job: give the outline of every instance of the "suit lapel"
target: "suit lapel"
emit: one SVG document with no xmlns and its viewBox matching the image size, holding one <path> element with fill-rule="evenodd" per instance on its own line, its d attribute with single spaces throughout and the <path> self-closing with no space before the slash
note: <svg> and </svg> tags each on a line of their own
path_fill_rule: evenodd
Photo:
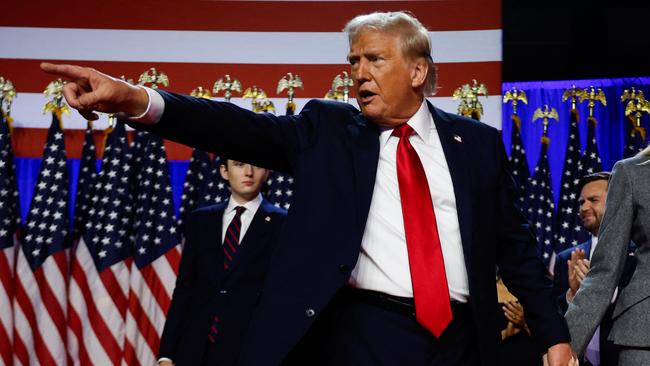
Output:
<svg viewBox="0 0 650 366">
<path fill-rule="evenodd" d="M 445 114 L 436 108 L 427 101 L 428 106 L 433 118 L 441 143 L 445 156 L 452 181 L 455 196 L 462 243 L 466 266 L 469 274 L 471 269 L 471 252 L 472 238 L 471 234 L 472 222 L 472 196 L 468 166 L 470 162 L 467 153 L 463 140 L 468 141 L 458 124 L 454 124 L 452 120 Z"/>
<path fill-rule="evenodd" d="M 222 245 L 222 224 L 224 211 L 226 206 L 224 204 L 223 207 L 216 208 L 212 210 L 206 219 L 208 221 L 204 227 L 206 227 L 207 233 L 203 240 L 206 249 L 200 253 L 205 255 L 203 261 L 207 264 L 208 268 L 214 268 L 214 270 L 210 271 L 211 276 L 210 280 L 216 287 L 220 283 L 224 273 L 224 257 Z"/>
<path fill-rule="evenodd" d="M 584 248 L 586 256 L 585 256 L 587 260 L 590 260 L 591 250 L 592 242 L 592 238 L 590 238 L 586 243 L 585 248 Z"/>
<path fill-rule="evenodd" d="M 365 227 L 375 182 L 379 155 L 379 128 L 375 125 L 367 121 L 361 113 L 360 113 L 353 118 L 353 123 L 347 124 L 347 132 L 351 139 L 353 170 L 357 204 L 357 224 L 361 231 Z"/>
<path fill-rule="evenodd" d="M 264 246 L 267 242 L 266 238 L 272 225 L 270 210 L 271 203 L 263 200 L 254 216 L 252 221 L 245 234 L 230 265 L 223 278 L 225 280 L 239 267 L 245 264 L 250 257 Z"/>
</svg>

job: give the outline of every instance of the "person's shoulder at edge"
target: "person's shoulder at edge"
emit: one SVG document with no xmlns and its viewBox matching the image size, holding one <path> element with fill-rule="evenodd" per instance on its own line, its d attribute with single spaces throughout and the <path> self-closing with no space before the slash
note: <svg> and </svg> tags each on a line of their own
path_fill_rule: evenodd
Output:
<svg viewBox="0 0 650 366">
<path fill-rule="evenodd" d="M 224 203 L 220 203 L 202 207 L 196 209 L 192 211 L 190 215 L 192 216 L 223 210 L 227 207 L 227 202 L 222 202 Z"/>
<path fill-rule="evenodd" d="M 286 216 L 288 213 L 288 211 L 280 207 L 278 207 L 274 205 L 269 201 L 264 198 L 262 202 L 262 206 L 263 205 L 265 210 L 269 213 L 278 215 L 282 216 Z"/>
<path fill-rule="evenodd" d="M 616 165 L 614 166 L 619 166 L 623 165 L 632 166 L 636 165 L 641 166 L 650 166 L 650 156 L 644 155 L 637 155 L 635 156 L 620 160 L 614 164 Z"/>
</svg>

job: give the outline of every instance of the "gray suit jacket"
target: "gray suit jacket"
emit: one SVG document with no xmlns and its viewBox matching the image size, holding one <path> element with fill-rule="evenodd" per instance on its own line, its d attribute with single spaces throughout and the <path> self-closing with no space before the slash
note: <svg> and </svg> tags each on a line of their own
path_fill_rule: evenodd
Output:
<svg viewBox="0 0 650 366">
<path fill-rule="evenodd" d="M 637 267 L 628 285 L 620 289 L 613 315 L 613 324 L 609 339 L 616 344 L 634 347 L 650 347 L 650 268 L 650 157 L 634 157 L 617 162 L 614 167 L 609 187 L 605 213 L 599 235 L 599 243 L 593 254 L 590 270 L 569 308 L 566 317 L 570 329 L 573 350 L 582 355 L 588 343 L 606 311 L 622 273 L 627 255 L 628 244 L 631 239 L 637 246 L 636 255 Z"/>
</svg>

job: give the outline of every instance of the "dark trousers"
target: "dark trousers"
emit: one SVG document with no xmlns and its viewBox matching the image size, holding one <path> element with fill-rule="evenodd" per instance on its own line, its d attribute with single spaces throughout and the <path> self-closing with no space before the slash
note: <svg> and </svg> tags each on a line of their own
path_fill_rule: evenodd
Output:
<svg viewBox="0 0 650 366">
<path fill-rule="evenodd" d="M 285 361 L 283 365 L 358 366 L 396 366 L 466 366 L 479 365 L 477 334 L 469 305 L 452 302 L 453 320 L 438 339 L 417 323 L 411 306 L 410 310 L 393 303 L 391 299 L 385 301 L 372 299 L 377 293 L 356 290 L 344 289 L 337 296 L 317 321 L 307 335 Z"/>
</svg>

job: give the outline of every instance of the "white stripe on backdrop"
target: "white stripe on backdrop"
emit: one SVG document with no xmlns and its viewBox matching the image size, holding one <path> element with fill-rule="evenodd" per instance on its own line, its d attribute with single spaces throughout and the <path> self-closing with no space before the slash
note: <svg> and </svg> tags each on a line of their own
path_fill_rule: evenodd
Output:
<svg viewBox="0 0 650 366">
<path fill-rule="evenodd" d="M 79 60 L 94 61 L 161 62 L 220 63 L 239 64 L 344 64 L 348 49 L 348 40 L 342 32 L 247 32 L 123 30 L 47 28 L 13 27 L 0 27 L 0 38 L 3 45 L 0 49 L 0 58 L 15 59 Z M 456 31 L 430 32 L 434 61 L 438 63 L 501 61 L 501 30 L 479 30 L 475 31 Z M 52 39 L 67 40 L 71 42 L 51 42 Z"/>
</svg>

